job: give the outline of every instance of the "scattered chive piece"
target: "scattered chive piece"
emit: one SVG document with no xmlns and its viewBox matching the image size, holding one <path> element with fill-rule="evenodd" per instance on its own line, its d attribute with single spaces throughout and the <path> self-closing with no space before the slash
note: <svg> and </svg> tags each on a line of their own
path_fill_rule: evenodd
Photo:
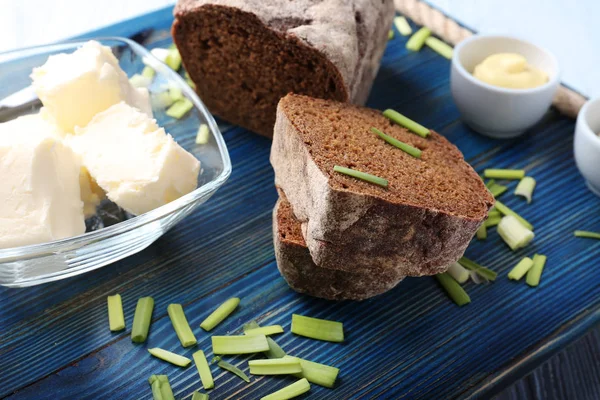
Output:
<svg viewBox="0 0 600 400">
<path fill-rule="evenodd" d="M 497 217 L 501 217 L 502 215 L 501 213 L 493 208 L 488 213 L 488 218 Z"/>
<path fill-rule="evenodd" d="M 502 218 L 497 228 L 497 232 L 504 241 L 513 251 L 525 247 L 532 241 L 535 236 L 533 232 L 522 225 L 516 217 L 509 215 Z"/>
<path fill-rule="evenodd" d="M 170 319 L 177 335 L 183 347 L 188 347 L 196 344 L 197 341 L 189 325 L 183 310 L 182 306 L 179 304 L 170 304 L 167 309 Z"/>
<path fill-rule="evenodd" d="M 448 273 L 434 275 L 440 284 L 446 291 L 449 296 L 458 306 L 462 306 L 467 304 L 471 302 L 470 297 L 457 281 L 452 278 Z"/>
<path fill-rule="evenodd" d="M 298 381 L 279 390 L 275 392 L 261 398 L 261 400 L 285 400 L 293 398 L 298 396 L 309 391 L 310 389 L 310 385 L 307 379 L 303 378 Z"/>
<path fill-rule="evenodd" d="M 206 331 L 210 331 L 211 330 L 220 323 L 226 318 L 236 309 L 240 302 L 240 299 L 235 297 L 229 299 L 222 304 L 205 319 L 199 326 Z"/>
<path fill-rule="evenodd" d="M 407 20 L 404 16 L 398 16 L 396 17 L 395 17 L 393 22 L 396 28 L 402 36 L 408 36 L 412 33 L 412 29 L 409 24 Z"/>
<path fill-rule="evenodd" d="M 166 92 L 153 93 L 151 94 L 151 98 L 152 106 L 155 108 L 164 109 L 170 106 L 174 102 L 169 93 L 165 91 Z"/>
<path fill-rule="evenodd" d="M 446 43 L 434 37 L 430 36 L 425 39 L 425 44 L 438 54 L 448 59 L 452 59 L 453 53 L 453 48 Z"/>
<path fill-rule="evenodd" d="M 264 353 L 266 357 L 270 359 L 281 358 L 285 356 L 286 356 L 286 352 L 272 339 L 270 337 L 266 337 L 267 342 L 269 346 L 269 350 Z"/>
<path fill-rule="evenodd" d="M 148 381 L 151 386 L 153 396 L 154 400 L 175 400 L 174 395 L 170 386 L 169 381 L 167 375 L 151 375 Z"/>
<path fill-rule="evenodd" d="M 185 98 L 181 100 L 179 100 L 174 103 L 167 109 L 166 114 L 171 117 L 176 119 L 180 119 L 188 112 L 193 108 L 193 103 L 189 99 Z"/>
<path fill-rule="evenodd" d="M 477 231 L 476 234 L 477 239 L 479 240 L 483 240 L 487 239 L 487 227 L 485 223 L 483 223 Z"/>
<path fill-rule="evenodd" d="M 528 271 L 533 265 L 533 261 L 530 257 L 525 257 L 508 273 L 508 278 L 512 280 L 520 280 Z"/>
<path fill-rule="evenodd" d="M 209 400 L 209 395 L 198 391 L 194 391 L 192 396 L 191 400 Z"/>
<path fill-rule="evenodd" d="M 486 186 L 490 191 L 495 198 L 499 196 L 505 192 L 508 188 L 506 186 L 498 184 L 492 179 L 486 183 Z"/>
<path fill-rule="evenodd" d="M 252 329 L 249 329 L 245 331 L 245 335 L 252 335 L 261 334 L 267 336 L 275 334 L 283 333 L 284 331 L 281 325 L 272 325 L 270 326 L 260 327 Z"/>
<path fill-rule="evenodd" d="M 152 83 L 152 79 L 145 76 L 143 76 L 139 74 L 135 74 L 129 78 L 129 81 L 132 86 L 136 88 L 148 88 Z"/>
<path fill-rule="evenodd" d="M 132 342 L 138 343 L 142 343 L 146 341 L 150 325 L 154 305 L 154 301 L 152 297 L 143 297 L 138 300 L 134 316 L 131 335 L 132 339 Z"/>
<path fill-rule="evenodd" d="M 525 170 L 507 169 L 484 169 L 484 176 L 487 178 L 501 179 L 508 180 L 513 180 L 522 179 L 525 175 Z"/>
<path fill-rule="evenodd" d="M 155 357 L 168 362 L 177 366 L 183 367 L 187 367 L 192 362 L 189 358 L 182 356 L 160 348 L 152 348 L 147 351 Z"/>
<path fill-rule="evenodd" d="M 390 40 L 394 38 L 394 33 L 393 29 L 390 29 L 388 32 L 388 40 Z"/>
<path fill-rule="evenodd" d="M 296 314 L 292 314 L 292 319 L 291 330 L 294 334 L 319 340 L 335 342 L 344 342 L 344 337 L 343 324 L 339 322 L 315 318 L 300 315 Z"/>
<path fill-rule="evenodd" d="M 251 374 L 258 375 L 277 375 L 296 374 L 302 372 L 302 368 L 299 360 L 292 357 L 283 357 L 285 358 L 256 360 L 251 360 L 248 362 Z"/>
<path fill-rule="evenodd" d="M 388 180 L 366 173 L 349 168 L 343 167 L 336 165 L 334 167 L 334 171 L 366 181 L 386 188 L 388 187 Z"/>
<path fill-rule="evenodd" d="M 208 143 L 210 138 L 210 134 L 208 125 L 206 124 L 201 124 L 198 131 L 195 142 L 198 144 L 203 145 Z"/>
<path fill-rule="evenodd" d="M 538 286 L 540 281 L 541 275 L 543 271 L 547 258 L 545 255 L 535 254 L 533 258 L 533 266 L 528 270 L 526 278 L 526 282 L 529 286 L 534 287 Z"/>
<path fill-rule="evenodd" d="M 481 276 L 476 273 L 478 272 L 474 271 L 469 271 L 469 276 L 474 283 L 477 284 L 488 283 L 489 281 Z"/>
<path fill-rule="evenodd" d="M 384 116 L 392 121 L 397 124 L 406 128 L 420 136 L 425 138 L 430 135 L 430 130 L 394 110 L 390 109 L 386 109 L 383 113 Z"/>
<path fill-rule="evenodd" d="M 107 297 L 109 323 L 110 331 L 119 331 L 125 329 L 125 323 L 122 302 L 120 294 L 115 295 Z"/>
<path fill-rule="evenodd" d="M 514 193 L 518 196 L 522 196 L 526 199 L 528 204 L 530 204 L 532 200 L 533 191 L 536 185 L 536 182 L 534 178 L 526 176 L 520 181 L 516 188 Z"/>
<path fill-rule="evenodd" d="M 243 335 L 239 336 L 212 336 L 213 354 L 247 354 L 251 353 L 264 352 L 270 350 L 265 335 Z"/>
<path fill-rule="evenodd" d="M 421 158 L 422 151 L 419 149 L 409 145 L 390 136 L 384 133 L 377 128 L 371 127 L 371 131 L 376 134 L 385 141 L 390 144 L 402 150 L 412 156 L 416 158 Z"/>
<path fill-rule="evenodd" d="M 181 56 L 177 48 L 174 49 L 170 49 L 168 54 L 165 60 L 165 62 L 169 67 L 175 71 L 178 71 L 181 66 L 182 60 Z"/>
<path fill-rule="evenodd" d="M 484 223 L 487 229 L 488 228 L 498 225 L 502 218 L 501 214 L 497 216 L 493 216 L 489 217 L 488 218 Z"/>
<path fill-rule="evenodd" d="M 175 102 L 179 100 L 183 100 L 184 98 L 183 93 L 181 89 L 177 87 L 170 87 L 168 91 L 169 94 L 174 103 Z"/>
<path fill-rule="evenodd" d="M 420 50 L 423 46 L 425 41 L 431 34 L 430 29 L 426 27 L 422 27 L 414 34 L 409 39 L 406 44 L 407 49 L 415 52 Z"/>
<path fill-rule="evenodd" d="M 163 396 L 161 390 L 161 385 L 160 381 L 156 380 L 151 383 L 150 384 L 152 392 L 153 398 L 155 400 L 162 400 Z"/>
<path fill-rule="evenodd" d="M 192 355 L 193 359 L 198 371 L 204 389 L 206 390 L 214 388 L 214 382 L 211 371 L 204 353 L 202 350 L 199 350 Z"/>
<path fill-rule="evenodd" d="M 469 259 L 465 257 L 461 257 L 458 261 L 462 266 L 470 270 L 474 271 L 480 276 L 490 281 L 494 281 L 497 277 L 497 273 L 485 267 L 480 265 Z"/>
<path fill-rule="evenodd" d="M 469 271 L 465 268 L 460 264 L 460 263 L 456 262 L 452 264 L 451 264 L 447 271 L 450 276 L 458 282 L 458 283 L 463 284 L 469 279 Z"/>
<path fill-rule="evenodd" d="M 219 367 L 233 373 L 248 383 L 251 382 L 249 378 L 245 373 L 235 366 L 225 361 L 221 360 L 216 363 Z"/>
<path fill-rule="evenodd" d="M 211 360 L 211 364 L 217 363 L 222 360 L 220 356 L 214 356 Z"/>
<path fill-rule="evenodd" d="M 155 71 L 152 67 L 148 66 L 145 66 L 142 71 L 141 75 L 150 79 L 153 79 L 155 75 L 156 72 Z"/>
<path fill-rule="evenodd" d="M 333 388 L 337 377 L 339 373 L 339 369 L 338 368 L 298 358 L 297 358 L 300 362 L 303 371 L 293 376 L 299 378 L 306 378 L 310 382 L 328 388 Z"/>
<path fill-rule="evenodd" d="M 577 237 L 583 238 L 600 239 L 600 233 L 593 232 L 589 231 L 584 231 L 578 230 L 574 232 L 574 235 Z"/>
<path fill-rule="evenodd" d="M 533 230 L 533 226 L 527 221 L 515 212 L 510 209 L 502 203 L 500 201 L 496 200 L 495 205 L 494 207 L 502 214 L 505 216 L 514 216 L 522 225 L 530 230 Z"/>
</svg>

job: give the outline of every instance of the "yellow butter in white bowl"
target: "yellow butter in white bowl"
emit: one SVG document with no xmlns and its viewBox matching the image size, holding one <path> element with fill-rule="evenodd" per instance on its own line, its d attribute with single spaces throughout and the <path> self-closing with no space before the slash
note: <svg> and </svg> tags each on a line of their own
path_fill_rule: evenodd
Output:
<svg viewBox="0 0 600 400">
<path fill-rule="evenodd" d="M 487 57 L 479 64 L 474 69 L 473 76 L 482 81 L 491 85 L 507 88 L 518 89 L 525 89 L 538 87 L 544 85 L 548 80 L 548 74 L 540 69 L 528 64 L 527 60 L 524 56 L 514 53 L 498 53 Z"/>
</svg>

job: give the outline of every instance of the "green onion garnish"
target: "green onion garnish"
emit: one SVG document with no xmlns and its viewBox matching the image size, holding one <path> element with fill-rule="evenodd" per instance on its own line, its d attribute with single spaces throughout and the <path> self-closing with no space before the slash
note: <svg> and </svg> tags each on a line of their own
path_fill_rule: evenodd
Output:
<svg viewBox="0 0 600 400">
<path fill-rule="evenodd" d="M 183 347 L 188 347 L 196 344 L 197 341 L 189 325 L 183 310 L 182 306 L 179 304 L 170 304 L 167 309 L 170 319 L 178 337 Z"/>
<path fill-rule="evenodd" d="M 526 278 L 526 282 L 529 286 L 534 287 L 538 286 L 540 281 L 541 275 L 543 271 L 547 258 L 545 255 L 535 254 L 533 258 L 533 266 L 528 270 Z"/>
<path fill-rule="evenodd" d="M 110 331 L 119 331 L 125 329 L 125 323 L 123 310 L 121 296 L 118 294 L 107 297 L 108 309 L 109 323 Z"/>
<path fill-rule="evenodd" d="M 156 72 L 155 71 L 152 67 L 148 66 L 145 66 L 142 71 L 141 75 L 150 79 L 154 78 Z"/>
<path fill-rule="evenodd" d="M 209 395 L 198 391 L 194 391 L 192 396 L 191 400 L 209 400 Z"/>
<path fill-rule="evenodd" d="M 151 386 L 153 396 L 154 400 L 175 400 L 174 395 L 170 386 L 169 381 L 167 375 L 151 375 L 148 381 Z"/>
<path fill-rule="evenodd" d="M 400 34 L 404 36 L 408 36 L 412 33 L 412 29 L 409 24 L 407 20 L 404 16 L 398 16 L 396 17 L 395 17 L 393 22 L 397 30 L 398 30 Z"/>
<path fill-rule="evenodd" d="M 244 333 L 248 331 L 249 330 L 258 328 L 261 326 L 254 320 L 244 324 L 242 328 L 243 328 Z"/>
<path fill-rule="evenodd" d="M 129 81 L 132 86 L 136 88 L 148 88 L 152 83 L 152 79 L 147 77 L 140 74 L 135 74 L 129 78 Z"/>
<path fill-rule="evenodd" d="M 189 358 L 182 356 L 160 348 L 152 348 L 147 351 L 152 355 L 164 361 L 166 361 L 177 366 L 183 367 L 187 367 L 192 362 Z"/>
<path fill-rule="evenodd" d="M 309 391 L 310 389 L 310 385 L 307 379 L 300 379 L 300 380 L 277 391 L 261 398 L 261 400 L 285 400 L 293 398 L 298 396 Z"/>
<path fill-rule="evenodd" d="M 425 138 L 430 135 L 430 130 L 394 110 L 390 109 L 386 109 L 383 113 L 384 116 L 392 121 L 397 124 L 404 127 L 420 136 Z"/>
<path fill-rule="evenodd" d="M 179 100 L 174 103 L 167 109 L 166 114 L 171 117 L 176 119 L 180 119 L 188 112 L 193 108 L 193 103 L 189 99 L 186 98 Z"/>
<path fill-rule="evenodd" d="M 391 28 L 388 32 L 388 40 L 390 40 L 394 38 L 394 32 Z"/>
<path fill-rule="evenodd" d="M 461 257 L 458 261 L 462 266 L 470 270 L 474 271 L 480 276 L 490 281 L 494 281 L 498 277 L 496 272 L 478 264 L 475 262 L 465 257 Z"/>
<path fill-rule="evenodd" d="M 200 376 L 201 381 L 205 390 L 214 388 L 214 382 L 211 371 L 204 353 L 202 350 L 198 350 L 192 356 Z"/>
<path fill-rule="evenodd" d="M 501 179 L 510 180 L 522 179 L 525 175 L 525 170 L 507 169 L 484 169 L 484 176 L 487 178 Z"/>
<path fill-rule="evenodd" d="M 152 297 L 143 297 L 138 300 L 134 316 L 131 335 L 132 339 L 132 342 L 138 343 L 142 343 L 146 341 L 150 325 L 154 305 L 154 301 Z"/>
<path fill-rule="evenodd" d="M 152 93 L 151 96 L 151 103 L 154 108 L 163 109 L 164 109 L 170 106 L 174 102 L 168 92 L 164 91 L 166 92 Z"/>
<path fill-rule="evenodd" d="M 528 271 L 533 265 L 533 261 L 530 257 L 525 257 L 508 273 L 508 278 L 512 280 L 520 280 Z"/>
<path fill-rule="evenodd" d="M 522 196 L 526 198 L 528 204 L 531 203 L 533 191 L 536 185 L 535 179 L 527 176 L 522 179 L 517 186 L 514 193 L 518 196 Z"/>
<path fill-rule="evenodd" d="M 496 200 L 494 207 L 501 213 L 505 216 L 512 216 L 516 218 L 523 226 L 530 230 L 533 230 L 533 226 L 527 221 L 515 212 L 510 209 L 502 203 L 500 201 Z"/>
<path fill-rule="evenodd" d="M 483 240 L 487 239 L 487 227 L 485 223 L 483 223 L 479 228 L 476 233 L 476 236 L 478 240 Z"/>
<path fill-rule="evenodd" d="M 249 329 L 245 331 L 245 335 L 252 335 L 261 334 L 267 336 L 275 334 L 283 333 L 284 331 L 281 325 L 272 325 L 270 326 L 260 327 L 252 329 Z"/>
<path fill-rule="evenodd" d="M 376 134 L 385 141 L 390 144 L 402 150 L 412 156 L 416 158 L 421 158 L 422 151 L 419 149 L 409 145 L 390 136 L 384 133 L 377 128 L 371 127 L 371 131 Z"/>
<path fill-rule="evenodd" d="M 235 366 L 225 361 L 221 360 L 219 360 L 217 364 L 219 367 L 233 373 L 248 383 L 251 382 L 249 378 L 245 373 Z"/>
<path fill-rule="evenodd" d="M 487 229 L 488 228 L 498 225 L 502 218 L 501 214 L 500 216 L 496 216 L 488 217 L 488 218 L 484 223 Z"/>
<path fill-rule="evenodd" d="M 337 377 L 339 373 L 339 369 L 338 368 L 314 362 L 299 358 L 295 358 L 299 360 L 302 368 L 302 372 L 294 375 L 298 378 L 306 378 L 310 382 L 328 388 L 333 388 Z"/>
<path fill-rule="evenodd" d="M 503 215 L 500 212 L 493 208 L 488 212 L 488 218 L 496 217 L 500 217 Z"/>
<path fill-rule="evenodd" d="M 574 235 L 577 237 L 583 238 L 600 239 L 600 233 L 593 232 L 589 231 L 584 231 L 578 230 L 574 232 Z"/>
<path fill-rule="evenodd" d="M 486 186 L 495 198 L 496 198 L 502 194 L 508 189 L 506 186 L 498 184 L 493 179 L 487 182 Z"/>
<path fill-rule="evenodd" d="M 247 354 L 251 353 L 264 352 L 270 350 L 265 335 L 243 335 L 239 336 L 212 336 L 213 354 Z"/>
<path fill-rule="evenodd" d="M 201 124 L 198 131 L 195 142 L 198 144 L 203 145 L 208 143 L 210 138 L 210 134 L 208 125 L 206 124 Z"/>
<path fill-rule="evenodd" d="M 240 298 L 230 298 L 222 304 L 205 319 L 200 325 L 201 328 L 207 331 L 211 330 L 220 323 L 226 318 L 236 309 L 240 302 Z"/>
<path fill-rule="evenodd" d="M 319 340 L 335 342 L 344 342 L 344 337 L 343 324 L 339 322 L 315 318 L 294 314 L 293 313 L 292 318 L 291 330 L 294 334 Z"/>
<path fill-rule="evenodd" d="M 387 188 L 388 186 L 388 180 L 366 173 L 352 169 L 336 165 L 334 167 L 334 171 L 366 181 Z"/>
<path fill-rule="evenodd" d="M 302 372 L 302 368 L 299 360 L 293 357 L 283 357 L 285 358 L 256 360 L 251 360 L 248 362 L 251 374 L 258 375 L 277 375 L 294 374 Z"/>
<path fill-rule="evenodd" d="M 170 49 L 168 54 L 165 60 L 165 62 L 169 67 L 175 71 L 179 70 L 180 66 L 181 68 L 182 59 L 178 49 L 174 48 L 176 49 Z"/>
<path fill-rule="evenodd" d="M 413 51 L 419 51 L 423 46 L 425 41 L 431 34 L 430 29 L 426 27 L 422 27 L 414 34 L 409 39 L 406 44 L 406 49 Z"/>
<path fill-rule="evenodd" d="M 446 43 L 432 36 L 425 38 L 425 44 L 438 54 L 448 59 L 452 59 L 453 53 L 453 48 Z"/>
<path fill-rule="evenodd" d="M 460 263 L 456 262 L 452 264 L 451 264 L 447 271 L 448 274 L 459 283 L 463 284 L 468 281 L 469 277 L 469 271 L 465 268 L 460 264 Z"/>
<path fill-rule="evenodd" d="M 269 346 L 269 350 L 264 353 L 266 357 L 272 359 L 277 358 L 281 358 L 285 356 L 286 356 L 286 352 L 272 339 L 270 337 L 266 337 L 267 342 Z"/>
<path fill-rule="evenodd" d="M 183 100 L 184 98 L 182 89 L 181 89 L 177 87 L 170 87 L 168 91 L 169 95 L 171 98 L 173 102 L 175 102 L 179 100 Z"/>
<path fill-rule="evenodd" d="M 516 217 L 509 215 L 502 218 L 497 228 L 497 232 L 505 242 L 513 251 L 525 247 L 533 240 L 535 236 L 533 232 L 522 225 Z"/>
<path fill-rule="evenodd" d="M 458 306 L 462 306 L 471 302 L 470 297 L 457 281 L 452 278 L 448 273 L 443 273 L 435 275 L 435 276 L 439 283 L 446 291 L 448 295 Z"/>
</svg>

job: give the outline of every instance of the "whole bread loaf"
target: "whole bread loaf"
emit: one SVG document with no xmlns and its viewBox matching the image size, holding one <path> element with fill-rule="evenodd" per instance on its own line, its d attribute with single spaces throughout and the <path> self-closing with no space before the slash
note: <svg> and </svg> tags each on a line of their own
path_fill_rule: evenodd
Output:
<svg viewBox="0 0 600 400">
<path fill-rule="evenodd" d="M 275 254 L 279 271 L 292 289 L 298 292 L 322 298 L 333 300 L 362 300 L 386 292 L 398 284 L 404 277 L 393 269 L 377 273 L 369 272 L 364 273 L 356 272 L 355 273 L 321 268 L 314 263 L 301 233 L 300 222 L 294 217 L 291 208 L 284 195 L 280 192 L 280 198 L 276 204 L 273 213 L 273 231 Z"/>
<path fill-rule="evenodd" d="M 179 0 L 175 8 L 172 35 L 182 57 L 185 68 L 196 85 L 199 94 L 211 112 L 233 123 L 270 137 L 273 131 L 277 102 L 289 92 L 301 93 L 315 97 L 362 103 L 366 100 L 387 42 L 387 36 L 394 13 L 393 0 Z"/>
<path fill-rule="evenodd" d="M 323 268 L 356 272 L 397 270 L 401 275 L 416 276 L 436 274 L 461 257 L 474 234 L 485 218 L 494 200 L 478 175 L 464 160 L 459 150 L 435 131 L 425 139 L 389 121 L 378 111 L 353 105 L 290 94 L 279 102 L 271 154 L 271 162 L 275 172 L 275 182 L 285 193 L 302 227 L 303 236 L 315 264 Z M 387 179 L 390 185 L 385 188 L 333 171 L 335 165 L 351 168 Z M 387 143 L 369 130 L 375 127 L 395 138 L 422 150 L 422 158 L 416 158 Z"/>
</svg>

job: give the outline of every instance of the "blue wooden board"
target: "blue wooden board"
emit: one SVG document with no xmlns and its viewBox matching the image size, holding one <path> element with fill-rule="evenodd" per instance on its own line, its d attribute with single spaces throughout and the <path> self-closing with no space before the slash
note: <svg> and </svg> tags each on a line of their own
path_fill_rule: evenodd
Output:
<svg viewBox="0 0 600 400">
<path fill-rule="evenodd" d="M 305 399 L 406 398 L 416 399 L 489 398 L 600 321 L 600 242 L 573 238 L 574 229 L 600 230 L 600 200 L 587 191 L 572 158 L 573 121 L 552 112 L 525 137 L 504 142 L 478 136 L 461 123 L 449 92 L 449 62 L 427 49 L 411 54 L 404 49 L 405 39 L 397 35 L 389 44 L 368 104 L 375 108 L 394 108 L 442 134 L 457 145 L 478 172 L 487 167 L 524 168 L 539 181 L 532 206 L 508 193 L 500 198 L 535 225 L 536 239 L 530 247 L 512 254 L 492 230 L 486 242 L 474 242 L 466 252 L 469 257 L 499 272 L 499 279 L 491 285 L 465 285 L 474 302 L 460 309 L 448 300 L 433 278 L 407 279 L 389 293 L 363 302 L 330 302 L 293 293 L 277 272 L 272 249 L 271 210 L 276 200 L 272 171 L 268 161 L 270 141 L 237 127 L 221 124 L 234 167 L 230 180 L 209 202 L 146 250 L 134 256 L 82 276 L 25 289 L 0 289 L 0 396 L 15 399 L 119 399 L 152 398 L 147 379 L 152 374 L 167 374 L 177 398 L 187 398 L 201 386 L 195 367 L 180 369 L 150 357 L 145 348 L 160 347 L 189 356 L 199 347 L 211 356 L 210 335 L 199 329 L 199 323 L 216 306 L 233 295 L 243 299 L 237 312 L 214 330 L 215 334 L 239 334 L 242 323 L 255 319 L 263 324 L 282 324 L 287 332 L 275 338 L 288 353 L 341 368 L 340 378 L 334 391 L 314 385 Z M 105 296 L 118 292 L 122 294 L 128 329 L 138 297 L 151 295 L 156 301 L 150 337 L 145 345 L 132 345 L 128 331 L 112 334 L 108 329 Z M 293 378 L 253 377 L 249 385 L 215 367 L 216 388 L 211 392 L 211 399 L 255 399 L 293 382 Z M 294 336 L 289 331 L 292 312 L 344 322 L 347 339 L 343 344 L 326 343 Z M 146 28 L 155 29 L 152 45 L 167 45 L 172 9 L 165 9 L 88 34 L 129 36 Z M 541 285 L 535 289 L 508 280 L 505 275 L 520 258 L 537 252 L 549 256 Z M 169 303 L 182 303 L 198 340 L 197 348 L 182 349 L 165 311 Z M 226 358 L 247 371 L 247 357 Z"/>
</svg>

